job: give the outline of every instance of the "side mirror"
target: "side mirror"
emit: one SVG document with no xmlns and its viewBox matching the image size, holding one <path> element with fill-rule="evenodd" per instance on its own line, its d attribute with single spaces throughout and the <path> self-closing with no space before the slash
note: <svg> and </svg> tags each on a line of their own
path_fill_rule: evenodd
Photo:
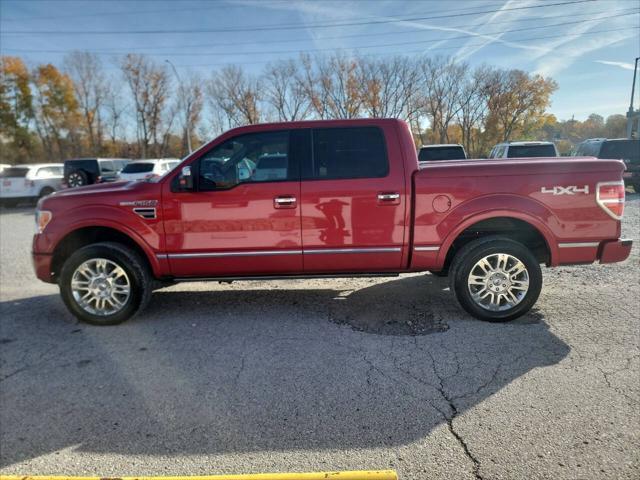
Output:
<svg viewBox="0 0 640 480">
<path fill-rule="evenodd" d="M 183 166 L 180 174 L 178 177 L 178 183 L 180 190 L 193 190 L 194 183 L 191 166 Z"/>
</svg>

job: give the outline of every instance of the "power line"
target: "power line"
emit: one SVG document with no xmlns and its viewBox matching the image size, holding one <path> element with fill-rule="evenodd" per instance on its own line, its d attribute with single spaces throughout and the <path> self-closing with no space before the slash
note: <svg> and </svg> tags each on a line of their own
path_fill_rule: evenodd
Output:
<svg viewBox="0 0 640 480">
<path fill-rule="evenodd" d="M 250 27 L 234 27 L 219 29 L 151 30 L 111 30 L 95 31 L 69 30 L 65 31 L 45 30 L 6 30 L 1 33 L 7 35 L 37 34 L 58 35 L 76 35 L 133 34 L 174 34 L 207 33 L 247 32 L 281 30 L 294 30 L 314 28 L 328 28 L 348 26 L 370 25 L 390 23 L 395 23 L 401 21 L 414 21 L 443 19 L 510 11 L 525 10 L 594 2 L 595 0 L 574 0 L 562 2 L 499 9 L 423 17 L 416 17 L 408 19 L 392 19 L 361 22 L 321 23 L 308 25 L 292 24 L 287 24 L 263 26 L 257 25 Z"/>
<path fill-rule="evenodd" d="M 419 41 L 399 42 L 382 44 L 354 46 L 349 48 L 355 50 L 359 49 L 380 48 L 395 46 L 399 46 L 423 44 L 443 40 L 457 40 L 480 36 L 492 36 L 532 30 L 570 25 L 581 24 L 598 20 L 602 20 L 629 15 L 628 13 L 625 13 L 598 18 L 571 22 L 563 22 L 550 25 L 526 27 L 515 29 L 490 32 L 479 32 L 475 34 L 466 34 L 453 37 L 423 40 Z M 153 56 L 233 56 L 242 55 L 275 54 L 310 53 L 329 51 L 334 51 L 335 47 L 326 47 L 328 48 L 309 49 L 302 51 L 300 49 L 290 50 L 274 50 L 270 51 L 266 50 L 235 52 L 204 52 L 196 53 L 174 52 L 151 53 L 146 55 Z M 20 49 L 6 49 L 13 51 L 23 53 L 64 53 L 68 50 L 42 50 Z M 89 51 L 92 53 L 103 55 L 112 55 L 112 52 L 107 52 Z"/>
<path fill-rule="evenodd" d="M 224 42 L 213 44 L 197 44 L 154 46 L 142 47 L 118 47 L 92 50 L 93 53 L 102 54 L 107 54 L 130 53 L 134 51 L 153 50 L 160 50 L 170 48 L 176 48 L 180 49 L 191 48 L 211 48 L 228 46 L 251 45 L 263 45 L 285 43 L 298 43 L 310 39 L 309 38 L 300 38 L 280 40 L 272 40 L 241 42 Z M 637 8 L 626 9 L 579 14 L 551 15 L 518 19 L 498 21 L 492 21 L 491 25 L 503 23 L 524 22 L 531 22 L 540 20 L 549 19 L 598 15 L 605 13 L 609 13 L 614 14 L 619 13 L 630 14 L 639 12 Z M 412 34 L 418 32 L 426 32 L 425 28 L 418 28 L 414 29 L 404 29 L 400 31 L 372 33 L 353 34 L 323 37 L 314 37 L 315 41 L 335 40 L 349 38 L 358 38 L 363 37 Z M 14 51 L 30 52 L 57 53 L 67 53 L 69 49 L 58 50 L 48 49 L 46 51 L 36 50 L 19 50 L 15 49 Z M 445 26 L 448 28 L 454 29 L 463 28 L 471 28 L 485 25 L 466 25 Z M 555 25 L 543 25 L 535 28 L 547 28 Z M 599 20 L 600 18 L 586 19 L 585 21 L 592 21 Z M 478 32 L 482 34 L 491 34 L 493 33 Z M 448 40 L 452 38 L 444 38 L 441 40 Z M 166 56 L 169 53 L 161 53 Z"/>
<path fill-rule="evenodd" d="M 573 37 L 579 37 L 587 35 L 591 35 L 601 33 L 609 33 L 628 30 L 640 30 L 640 26 L 627 27 L 612 29 L 608 29 L 576 34 L 564 34 L 545 36 L 530 37 L 512 40 L 513 41 L 526 41 L 558 38 Z M 203 64 L 178 64 L 177 67 L 185 68 L 190 67 L 203 67 L 224 66 L 232 64 L 245 65 L 265 64 L 274 62 L 271 60 L 262 60 L 264 61 L 240 62 L 223 62 Z M 365 54 L 361 56 L 382 56 L 401 55 L 425 53 L 425 48 L 417 50 L 404 50 L 392 52 L 384 52 Z M 483 43 L 460 45 L 444 47 L 436 47 L 428 51 L 438 51 L 458 49 L 464 46 L 473 47 L 478 46 L 480 47 L 486 45 Z M 304 50 L 297 53 L 307 53 Z"/>
<path fill-rule="evenodd" d="M 83 13 L 67 15 L 53 15 L 26 17 L 20 17 L 0 18 L 0 21 L 8 22 L 13 21 L 52 20 L 56 19 L 77 18 L 88 18 L 110 16 L 116 16 L 137 15 L 141 14 L 146 15 L 159 13 L 178 12 L 196 11 L 217 10 L 222 8 L 227 10 L 231 7 L 239 7 L 246 8 L 247 5 L 239 4 L 229 4 L 222 6 L 218 5 L 214 7 L 209 6 L 205 7 L 189 7 L 131 11 L 124 10 L 116 12 Z M 455 11 L 464 11 L 480 7 L 467 7 L 467 8 L 452 10 Z M 287 4 L 289 0 L 281 0 L 276 2 L 276 4 Z M 497 7 L 502 4 L 492 4 L 483 6 L 484 8 L 489 7 Z M 269 3 L 274 3 L 273 0 Z"/>
</svg>

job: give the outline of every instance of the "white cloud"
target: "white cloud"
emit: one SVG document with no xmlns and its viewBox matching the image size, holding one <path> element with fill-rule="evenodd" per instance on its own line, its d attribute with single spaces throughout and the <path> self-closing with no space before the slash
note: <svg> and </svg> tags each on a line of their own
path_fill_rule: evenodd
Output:
<svg viewBox="0 0 640 480">
<path fill-rule="evenodd" d="M 630 70 L 634 70 L 634 65 L 631 63 L 614 61 L 600 60 L 595 60 L 596 64 L 597 63 L 619 67 L 623 69 Z"/>
</svg>

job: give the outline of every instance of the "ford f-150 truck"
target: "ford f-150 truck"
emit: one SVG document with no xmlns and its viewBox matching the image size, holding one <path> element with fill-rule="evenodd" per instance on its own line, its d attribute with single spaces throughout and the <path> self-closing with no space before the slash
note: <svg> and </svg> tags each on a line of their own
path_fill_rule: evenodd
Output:
<svg viewBox="0 0 640 480">
<path fill-rule="evenodd" d="M 118 324 L 143 309 L 155 286 L 178 281 L 394 275 L 425 271 L 449 275 L 450 286 L 464 310 L 480 319 L 504 322 L 526 313 L 538 299 L 542 284 L 541 266 L 620 262 L 629 256 L 632 241 L 620 239 L 625 194 L 622 177 L 625 166 L 621 161 L 590 158 L 550 158 L 441 161 L 419 165 L 412 136 L 405 122 L 392 119 L 362 119 L 253 125 L 230 130 L 184 159 L 178 167 L 160 178 L 137 182 L 95 185 L 58 192 L 39 201 L 32 255 L 38 279 L 58 284 L 66 306 L 78 319 L 95 324 Z"/>
</svg>

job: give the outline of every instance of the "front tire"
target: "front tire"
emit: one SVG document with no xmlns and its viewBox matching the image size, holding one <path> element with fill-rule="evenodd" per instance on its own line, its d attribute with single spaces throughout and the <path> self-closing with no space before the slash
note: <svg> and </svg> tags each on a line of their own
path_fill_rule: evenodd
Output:
<svg viewBox="0 0 640 480">
<path fill-rule="evenodd" d="M 482 320 L 494 322 L 506 322 L 522 316 L 529 311 L 538 299 L 542 286 L 542 272 L 538 261 L 529 249 L 520 243 L 503 237 L 492 236 L 475 240 L 464 246 L 453 260 L 450 273 L 450 284 L 461 306 L 471 315 Z"/>
<path fill-rule="evenodd" d="M 103 242 L 86 246 L 78 250 L 65 261 L 60 274 L 59 283 L 62 298 L 70 312 L 81 321 L 95 325 L 114 325 L 124 322 L 141 311 L 149 301 L 152 290 L 152 279 L 146 264 L 137 252 L 121 244 L 110 242 Z"/>
</svg>

